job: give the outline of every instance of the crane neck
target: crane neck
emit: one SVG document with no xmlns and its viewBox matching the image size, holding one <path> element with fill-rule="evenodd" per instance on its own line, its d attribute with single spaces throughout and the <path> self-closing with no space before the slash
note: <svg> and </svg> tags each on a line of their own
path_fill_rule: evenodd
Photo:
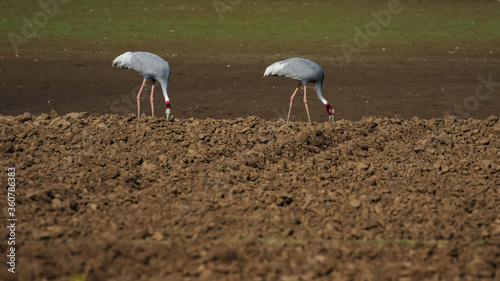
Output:
<svg viewBox="0 0 500 281">
<path fill-rule="evenodd" d="M 159 84 L 160 83 L 163 93 L 166 102 L 169 101 L 168 95 L 167 93 L 167 89 L 168 83 L 162 79 L 163 80 L 158 80 Z"/>
<path fill-rule="evenodd" d="M 324 105 L 328 104 L 327 100 L 323 98 L 322 91 L 322 87 L 323 81 L 318 81 L 316 82 L 315 83 L 315 87 L 317 94 L 318 98 L 321 100 Z"/>
</svg>

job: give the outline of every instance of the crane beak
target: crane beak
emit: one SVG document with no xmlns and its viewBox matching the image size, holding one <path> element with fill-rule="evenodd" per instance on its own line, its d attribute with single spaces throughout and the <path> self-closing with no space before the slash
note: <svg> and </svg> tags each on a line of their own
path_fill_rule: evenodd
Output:
<svg viewBox="0 0 500 281">
<path fill-rule="evenodd" d="M 167 100 L 166 103 L 166 118 L 168 122 L 169 118 L 169 117 L 171 113 L 171 105 L 169 100 Z"/>
<path fill-rule="evenodd" d="M 171 109 L 169 108 L 167 108 L 166 111 L 166 119 L 169 120 L 169 117 L 171 113 Z"/>
</svg>

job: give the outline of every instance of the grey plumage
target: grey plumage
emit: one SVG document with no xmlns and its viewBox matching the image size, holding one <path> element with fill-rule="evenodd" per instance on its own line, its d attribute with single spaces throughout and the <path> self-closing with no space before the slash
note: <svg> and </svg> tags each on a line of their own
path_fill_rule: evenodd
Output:
<svg viewBox="0 0 500 281">
<path fill-rule="evenodd" d="M 165 98 L 167 119 L 170 114 L 170 101 L 167 92 L 167 88 L 170 75 L 170 68 L 167 62 L 157 55 L 147 52 L 127 52 L 113 59 L 112 65 L 118 68 L 122 68 L 131 69 L 136 71 L 143 76 L 144 80 L 138 95 L 137 97 L 138 107 L 138 114 L 140 117 L 140 107 L 139 105 L 140 95 L 145 82 L 148 79 L 152 80 L 153 85 L 150 99 L 151 103 L 153 117 L 154 116 L 153 99 L 154 84 L 157 80 L 160 84 Z"/>
<path fill-rule="evenodd" d="M 324 73 L 322 68 L 316 63 L 307 59 L 301 58 L 291 58 L 285 60 L 274 63 L 267 68 L 264 75 L 265 76 L 271 75 L 272 76 L 283 76 L 297 80 L 303 85 L 311 82 L 316 83 L 322 83 L 324 78 Z"/>
<path fill-rule="evenodd" d="M 322 88 L 324 77 L 323 69 L 316 63 L 310 60 L 302 58 L 292 58 L 274 63 L 267 67 L 263 76 L 283 76 L 294 79 L 299 81 L 299 85 L 291 97 L 289 111 L 287 121 L 288 123 L 293 99 L 298 89 L 301 85 L 304 86 L 304 102 L 310 123 L 310 119 L 307 105 L 306 94 L 306 85 L 309 83 L 314 83 L 318 97 L 325 106 L 329 115 L 329 119 L 333 121 L 333 116 L 334 110 L 323 97 L 322 92 Z"/>
</svg>

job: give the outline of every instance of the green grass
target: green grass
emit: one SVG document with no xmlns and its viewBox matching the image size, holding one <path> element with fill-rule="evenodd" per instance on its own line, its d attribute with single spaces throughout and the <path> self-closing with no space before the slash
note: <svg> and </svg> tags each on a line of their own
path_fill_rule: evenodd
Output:
<svg viewBox="0 0 500 281">
<path fill-rule="evenodd" d="M 354 242 L 365 244 L 382 245 L 393 245 L 414 246 L 420 243 L 427 246 L 440 245 L 447 245 L 449 241 L 447 240 L 420 240 L 404 239 L 382 238 L 372 239 L 354 240 Z M 265 237 L 260 237 L 258 241 L 264 244 L 282 246 L 286 244 L 291 245 L 301 245 L 308 244 L 307 240 L 300 238 L 295 238 L 291 237 L 287 238 Z M 219 244 L 231 245 L 234 244 L 243 244 L 248 242 L 247 238 L 237 237 L 231 238 L 221 238 L 214 241 L 214 243 Z M 483 240 L 479 240 L 473 243 L 475 247 L 484 247 L 489 245 L 488 240 L 484 239 Z"/>
<path fill-rule="evenodd" d="M 277 42 L 290 42 L 294 40 L 309 40 L 333 44 L 339 41 L 352 42 L 355 35 L 355 26 L 364 30 L 364 25 L 373 20 L 370 12 L 386 9 L 388 1 L 314 1 L 306 3 L 302 1 L 251 1 L 241 0 L 241 4 L 235 6 L 223 13 L 224 19 L 220 20 L 212 1 L 171 1 L 153 0 L 146 3 L 128 0 L 122 1 L 93 0 L 85 1 L 72 0 L 65 4 L 59 4 L 59 12 L 49 18 L 47 24 L 39 28 L 35 36 L 41 38 L 70 38 L 95 41 L 109 40 L 118 43 L 133 40 L 141 41 L 205 39 L 209 41 L 224 39 L 237 39 L 258 43 L 266 40 Z M 493 1 L 441 1 L 437 4 L 433 1 L 409 1 L 400 0 L 405 9 L 400 13 L 392 16 L 390 24 L 380 32 L 376 39 L 381 41 L 388 40 L 421 40 L 472 38 L 500 39 L 500 3 Z M 19 0 L 13 1 L 7 0 L 0 4 L 0 28 L 1 40 L 5 43 L 9 32 L 21 34 L 25 19 L 31 20 L 36 13 L 43 11 L 37 1 Z M 227 0 L 218 0 L 222 3 L 228 3 Z"/>
<path fill-rule="evenodd" d="M 489 245 L 489 241 L 486 239 L 481 239 L 483 240 L 479 240 L 475 242 L 475 245 L 478 247 L 484 247 L 488 245 Z"/>
<path fill-rule="evenodd" d="M 293 237 L 285 238 L 265 237 L 261 237 L 257 240 L 263 244 L 274 245 L 282 246 L 286 244 L 292 245 L 303 244 L 307 244 L 307 241 L 303 239 L 297 238 L 291 238 Z M 223 238 L 215 240 L 214 243 L 219 244 L 229 245 L 236 244 L 243 244 L 248 242 L 248 239 L 239 237 L 241 238 Z"/>
<path fill-rule="evenodd" d="M 70 280 L 73 281 L 85 281 L 86 279 L 84 275 L 82 274 L 74 274 L 72 275 Z"/>
<path fill-rule="evenodd" d="M 409 239 L 399 239 L 379 238 L 381 239 L 377 239 L 368 241 L 368 243 L 380 244 L 384 245 L 391 244 L 397 244 L 401 245 L 412 246 L 416 245 L 418 241 Z M 445 245 L 449 242 L 446 240 L 426 240 L 422 242 L 425 245 Z"/>
</svg>

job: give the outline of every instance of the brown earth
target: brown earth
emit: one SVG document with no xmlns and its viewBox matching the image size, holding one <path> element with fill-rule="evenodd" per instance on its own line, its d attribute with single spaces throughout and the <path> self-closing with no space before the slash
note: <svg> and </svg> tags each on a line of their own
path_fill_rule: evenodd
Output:
<svg viewBox="0 0 500 281">
<path fill-rule="evenodd" d="M 273 121 L 287 116 L 289 98 L 298 83 L 290 79 L 281 77 L 262 77 L 266 67 L 275 61 L 294 56 L 304 56 L 317 62 L 323 66 L 325 73 L 324 96 L 335 109 L 337 119 L 359 120 L 364 116 L 438 118 L 444 118 L 448 113 L 464 119 L 470 117 L 481 119 L 500 114 L 500 75 L 497 68 L 500 63 L 500 45 L 498 40 L 453 42 L 389 43 L 373 43 L 361 53 L 353 55 L 349 63 L 338 48 L 309 44 L 297 47 L 302 51 L 284 50 L 280 53 L 271 45 L 253 46 L 231 42 L 222 42 L 217 46 L 205 46 L 203 41 L 157 43 L 149 45 L 132 45 L 122 46 L 98 43 L 65 40 L 29 42 L 30 53 L 22 53 L 17 59 L 11 50 L 0 51 L 0 115 L 18 115 L 28 111 L 34 114 L 49 113 L 54 109 L 60 114 L 75 112 L 107 113 L 125 115 L 137 112 L 136 96 L 143 78 L 133 71 L 111 68 L 111 61 L 118 55 L 126 51 L 142 50 L 157 53 L 168 61 L 172 69 L 169 87 L 169 96 L 172 102 L 173 114 L 180 118 L 215 118 L 220 119 L 256 116 Z M 312 121 L 327 121 L 325 106 L 317 99 L 313 85 L 307 90 Z M 300 96 L 294 103 L 293 120 L 300 121 L 308 120 Z M 164 98 L 157 86 L 155 97 L 155 111 L 159 117 L 164 115 Z M 150 90 L 149 86 L 142 95 L 141 112 L 150 114 L 149 96 Z M 481 78 L 492 82 L 487 89 Z"/>
<path fill-rule="evenodd" d="M 168 122 L 161 118 L 75 113 L 59 116 L 55 113 L 33 116 L 29 113 L 15 117 L 0 116 L 0 165 L 2 172 L 13 165 L 16 169 L 17 193 L 17 280 L 79 280 L 82 273 L 89 280 L 495 280 L 500 277 L 500 220 L 498 187 L 500 183 L 500 121 L 494 116 L 481 120 L 474 119 L 458 120 L 450 116 L 444 119 L 364 117 L 360 122 L 341 120 L 333 123 L 273 122 L 254 117 L 218 120 L 210 119 L 174 119 Z M 1 253 L 7 254 L 7 244 L 1 242 Z M 6 202 L 5 191 L 0 197 L 1 202 Z M 0 275 L 6 278 L 5 264 Z"/>
</svg>

